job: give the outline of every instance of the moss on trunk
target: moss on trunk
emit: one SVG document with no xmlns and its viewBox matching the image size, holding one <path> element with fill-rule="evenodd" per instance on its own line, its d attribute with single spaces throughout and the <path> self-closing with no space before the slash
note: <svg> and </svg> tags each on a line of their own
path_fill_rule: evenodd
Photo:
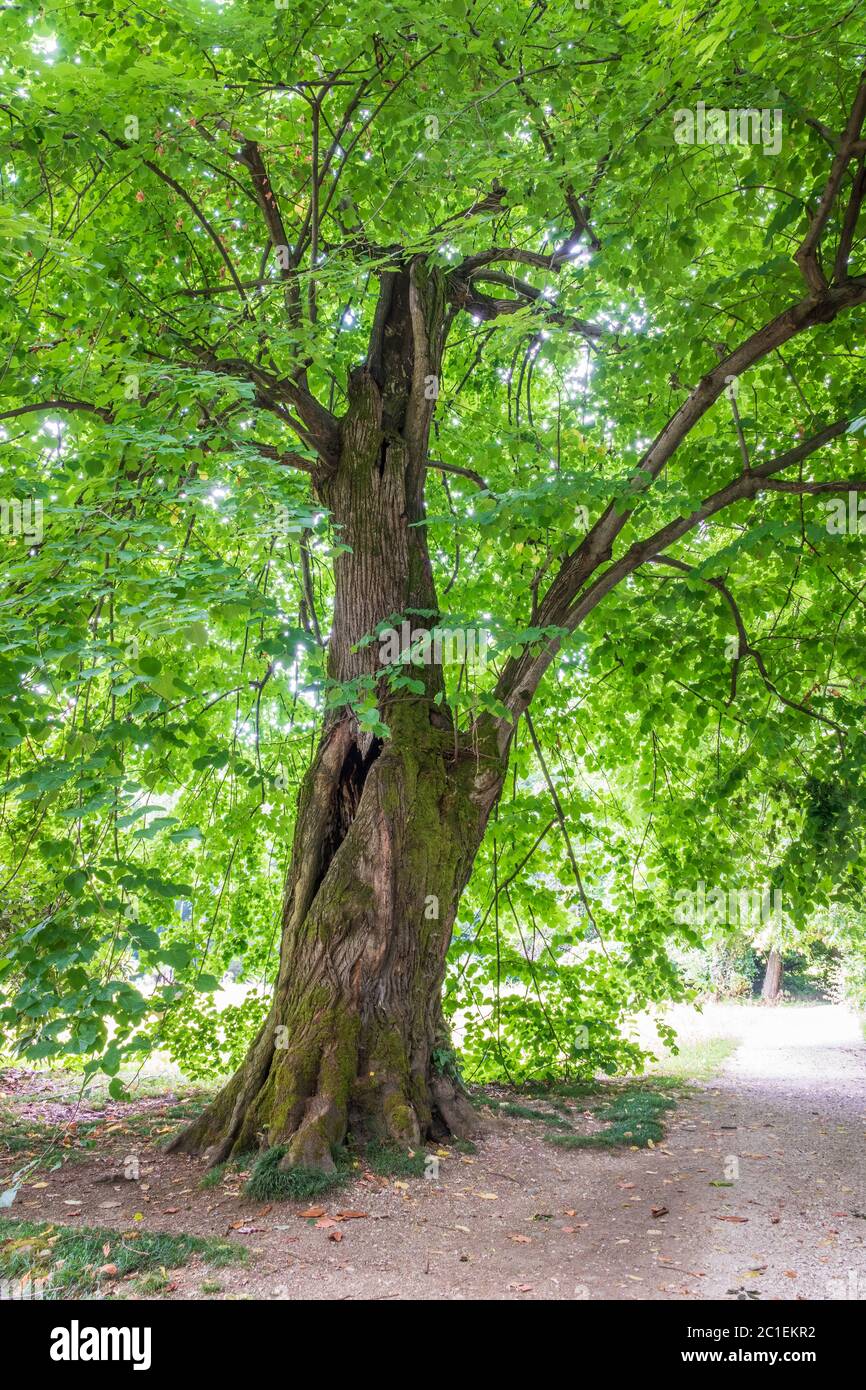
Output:
<svg viewBox="0 0 866 1390">
<path fill-rule="evenodd" d="M 280 966 L 271 1012 L 242 1067 L 197 1122 L 178 1137 L 175 1148 L 207 1152 L 211 1164 L 254 1146 L 286 1145 L 284 1164 L 327 1168 L 349 1128 L 367 1137 L 410 1143 L 437 1131 L 468 1135 L 476 1121 L 455 1077 L 437 1072 L 433 1060 L 447 1044 L 440 1003 L 446 956 L 459 900 L 505 774 L 496 744 L 464 746 L 452 726 L 439 665 L 413 668 L 425 693 L 391 692 L 380 675 L 376 643 L 364 642 L 389 615 L 438 611 L 423 521 L 423 480 L 433 403 L 426 385 L 440 370 L 446 303 L 439 274 L 416 263 L 384 277 L 368 360 L 350 377 L 338 468 L 322 482 L 322 494 L 346 547 L 336 559 L 334 613 L 328 645 L 328 676 L 341 683 L 365 675 L 377 682 L 380 711 L 391 732 L 384 744 L 362 731 L 349 708 L 331 714 L 299 796 L 292 860 L 285 896 Z"/>
</svg>

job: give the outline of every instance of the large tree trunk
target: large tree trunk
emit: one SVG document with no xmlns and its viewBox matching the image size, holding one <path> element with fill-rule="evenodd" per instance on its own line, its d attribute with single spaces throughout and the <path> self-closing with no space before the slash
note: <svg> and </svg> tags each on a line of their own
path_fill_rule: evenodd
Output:
<svg viewBox="0 0 866 1390">
<path fill-rule="evenodd" d="M 493 734 L 474 730 L 471 745 L 457 735 L 444 700 L 441 668 L 429 665 L 410 669 L 424 687 L 424 695 L 377 685 L 380 714 L 391 732 L 384 742 L 363 729 L 346 706 L 327 718 L 316 756 L 300 790 L 292 858 L 284 902 L 281 959 L 272 1008 L 244 1063 L 201 1117 L 177 1138 L 175 1148 L 205 1152 L 211 1165 L 260 1145 L 286 1145 L 283 1165 L 333 1166 L 332 1150 L 352 1132 L 412 1144 L 430 1133 L 469 1133 L 475 1117 L 450 1067 L 441 1065 L 449 1047 L 440 1004 L 446 956 L 459 899 L 504 778 L 504 759 Z M 375 675 L 380 666 L 378 643 L 356 645 L 392 616 L 437 610 L 423 520 L 423 479 L 430 420 L 435 400 L 428 383 L 438 375 L 446 315 L 440 284 L 416 262 L 410 270 L 385 276 L 368 362 L 352 376 L 337 465 L 317 482 L 347 550 L 338 557 L 333 622 L 328 645 L 328 676 L 341 682 Z"/>
<path fill-rule="evenodd" d="M 774 945 L 769 952 L 762 989 L 762 998 L 764 1002 L 774 1003 L 780 998 L 783 973 L 783 962 L 781 954 Z"/>
</svg>

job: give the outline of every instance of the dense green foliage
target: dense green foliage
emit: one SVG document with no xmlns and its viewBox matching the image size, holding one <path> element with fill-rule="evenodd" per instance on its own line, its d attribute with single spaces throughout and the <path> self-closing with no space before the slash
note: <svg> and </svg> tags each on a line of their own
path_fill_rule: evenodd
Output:
<svg viewBox="0 0 866 1390">
<path fill-rule="evenodd" d="M 513 273 L 538 293 L 515 313 L 461 315 L 451 329 L 434 425 L 430 471 L 426 505 L 444 624 L 483 623 L 495 638 L 487 669 L 448 668 L 449 696 L 464 728 L 487 707 L 506 656 L 545 641 L 532 595 L 613 495 L 630 514 L 620 547 L 655 531 L 737 475 L 743 453 L 760 463 L 840 419 L 846 428 L 786 477 L 854 480 L 863 467 L 863 307 L 856 307 L 766 355 L 702 417 L 652 489 L 629 486 L 637 458 L 717 358 L 804 295 L 794 253 L 813 215 L 864 66 L 864 21 L 826 0 L 611 5 L 608 0 L 421 4 L 168 0 L 147 10 L 115 0 L 76 5 L 18 0 L 2 7 L 0 494 L 42 508 L 40 534 L 4 524 L 0 602 L 0 942 L 1 1026 L 27 1059 L 71 1056 L 116 1078 L 122 1063 L 164 1047 L 195 1077 L 239 1060 L 263 1013 L 279 950 L 280 895 L 291 845 L 295 797 L 325 705 L 353 701 L 369 728 L 380 725 L 371 691 L 328 688 L 323 660 L 340 536 L 314 499 L 289 407 L 274 408 L 274 387 L 302 362 L 318 399 L 342 408 L 348 371 L 365 355 L 380 269 L 397 243 L 445 268 L 495 245 L 551 251 L 572 233 L 564 186 L 591 206 L 592 231 L 554 274 L 526 264 L 493 267 L 484 292 L 505 296 Z M 863 537 L 829 530 L 821 496 L 770 490 L 731 505 L 675 545 L 684 569 L 645 565 L 612 590 L 562 646 L 526 722 L 519 726 L 508 781 L 459 912 L 446 991 L 465 1076 L 516 1080 L 639 1066 L 641 1053 L 619 1033 L 622 1017 L 684 989 L 670 949 L 700 946 L 725 926 L 677 921 L 676 895 L 702 884 L 782 892 L 786 931 L 795 935 L 837 903 L 856 958 L 864 823 Z M 697 104 L 781 111 L 782 144 L 677 144 L 673 112 Z M 313 240 L 289 283 L 266 226 L 279 205 L 289 247 Z M 218 1014 L 213 996 L 233 960 L 257 990 Z M 762 664 L 732 650 L 736 621 L 717 580 L 727 585 Z M 254 139 L 272 180 L 263 194 L 241 152 Z M 839 242 L 853 171 L 828 219 L 828 247 Z M 302 323 L 287 323 L 285 299 L 300 284 Z M 866 272 L 856 229 L 850 273 Z"/>
</svg>

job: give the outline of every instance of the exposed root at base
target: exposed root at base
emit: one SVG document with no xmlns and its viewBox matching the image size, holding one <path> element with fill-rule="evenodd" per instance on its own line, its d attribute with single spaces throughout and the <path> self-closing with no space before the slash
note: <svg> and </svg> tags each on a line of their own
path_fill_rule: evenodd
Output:
<svg viewBox="0 0 866 1390">
<path fill-rule="evenodd" d="M 427 1139 L 440 1142 L 450 1136 L 469 1140 L 482 1134 L 486 1127 L 458 1080 L 437 1072 L 429 1081 L 424 1124 L 419 1119 L 419 1106 L 411 1102 L 397 1081 L 386 1082 L 378 1088 L 373 1106 L 368 1092 L 360 1108 L 321 1091 L 306 1100 L 299 1118 L 295 1106 L 292 1124 L 271 1132 L 266 1125 L 256 1131 L 255 1142 L 250 1142 L 251 1122 L 259 1095 L 249 1095 L 249 1078 L 246 1085 L 238 1074 L 202 1114 L 171 1141 L 167 1150 L 202 1155 L 209 1169 L 252 1148 L 286 1147 L 278 1168 L 285 1171 L 295 1167 L 333 1173 L 335 1168 L 334 1154 L 350 1132 L 364 1143 L 374 1139 L 413 1148 Z"/>
</svg>

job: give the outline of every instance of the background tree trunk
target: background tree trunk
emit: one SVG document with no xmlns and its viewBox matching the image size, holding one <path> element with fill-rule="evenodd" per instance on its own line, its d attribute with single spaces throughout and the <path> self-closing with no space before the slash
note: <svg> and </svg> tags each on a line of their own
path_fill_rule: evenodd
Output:
<svg viewBox="0 0 866 1390">
<path fill-rule="evenodd" d="M 271 1010 L 244 1063 L 202 1116 L 176 1139 L 175 1148 L 206 1152 L 211 1165 L 262 1144 L 288 1146 L 282 1164 L 328 1168 L 347 1131 L 413 1144 L 429 1133 L 469 1133 L 476 1121 L 454 1072 L 440 1004 L 446 956 L 460 896 L 503 781 L 505 764 L 492 735 L 464 747 L 444 702 L 442 669 L 433 664 L 408 668 L 425 689 L 422 695 L 377 684 L 380 714 L 390 731 L 384 742 L 362 727 L 345 705 L 327 718 L 320 743 L 299 795 L 293 852 L 284 901 L 280 967 Z M 444 336 L 445 306 L 440 283 L 416 262 L 408 271 L 384 275 L 368 361 L 351 377 L 337 468 L 320 480 L 319 492 L 347 549 L 336 558 L 333 623 L 328 642 L 328 676 L 339 683 L 373 676 L 380 669 L 379 642 L 357 645 L 387 619 L 398 626 L 403 615 L 426 627 L 434 626 L 437 603 L 422 518 L 427 441 Z"/>
<path fill-rule="evenodd" d="M 782 956 L 774 945 L 769 952 L 762 989 L 762 998 L 764 1002 L 776 1002 L 780 996 L 781 992 L 783 972 L 783 963 Z"/>
</svg>

